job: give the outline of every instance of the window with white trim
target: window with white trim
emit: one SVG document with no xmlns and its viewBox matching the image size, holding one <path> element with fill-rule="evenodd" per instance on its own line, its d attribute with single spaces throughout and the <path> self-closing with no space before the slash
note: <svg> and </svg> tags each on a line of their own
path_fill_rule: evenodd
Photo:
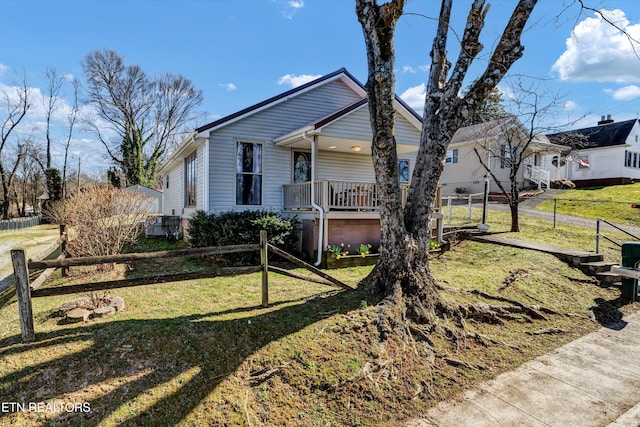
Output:
<svg viewBox="0 0 640 427">
<path fill-rule="evenodd" d="M 238 141 L 236 152 L 236 205 L 262 205 L 262 144 L 258 143 L 244 142 Z"/>
<path fill-rule="evenodd" d="M 453 149 L 447 151 L 445 163 L 458 163 L 458 149 Z"/>
<path fill-rule="evenodd" d="M 196 151 L 189 156 L 185 160 L 185 203 L 185 207 L 195 207 L 196 205 Z M 168 179 L 167 181 L 167 187 L 168 185 Z"/>
<path fill-rule="evenodd" d="M 399 178 L 399 182 L 402 183 L 409 183 L 409 160 L 398 160 Z"/>
<path fill-rule="evenodd" d="M 510 148 L 503 144 L 504 145 L 500 145 L 500 168 L 503 169 L 510 168 L 511 166 L 511 161 L 512 157 L 511 153 Z"/>
</svg>

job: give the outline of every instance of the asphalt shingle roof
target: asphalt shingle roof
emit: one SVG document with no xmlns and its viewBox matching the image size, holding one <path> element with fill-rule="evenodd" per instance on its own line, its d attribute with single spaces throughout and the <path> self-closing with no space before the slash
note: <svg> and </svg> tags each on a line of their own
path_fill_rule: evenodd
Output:
<svg viewBox="0 0 640 427">
<path fill-rule="evenodd" d="M 548 139 L 553 143 L 561 145 L 571 145 L 576 142 L 576 138 L 571 136 L 578 136 L 584 139 L 581 148 L 599 148 L 620 145 L 624 144 L 637 120 L 637 119 L 631 120 L 569 131 L 552 134 L 547 135 Z"/>
</svg>

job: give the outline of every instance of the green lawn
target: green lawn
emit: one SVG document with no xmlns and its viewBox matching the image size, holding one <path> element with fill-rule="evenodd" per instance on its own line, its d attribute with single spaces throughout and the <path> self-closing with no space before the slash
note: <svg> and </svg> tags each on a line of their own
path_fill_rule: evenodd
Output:
<svg viewBox="0 0 640 427">
<path fill-rule="evenodd" d="M 548 315 L 546 320 L 514 320 L 502 325 L 468 323 L 467 328 L 506 344 L 484 346 L 470 339 L 453 344 L 436 336 L 436 359 L 418 342 L 389 341 L 384 347 L 377 345 L 377 330 L 373 323 L 378 299 L 364 290 L 343 291 L 274 274 L 270 275 L 270 307 L 260 307 L 260 274 L 187 281 L 114 290 L 113 294 L 124 296 L 128 309 L 112 317 L 63 326 L 54 315 L 60 305 L 74 296 L 46 297 L 33 299 L 37 342 L 22 344 L 15 300 L 0 309 L 0 391 L 16 402 L 68 402 L 89 404 L 89 413 L 0 413 L 0 426 L 31 425 L 177 425 L 190 426 L 209 425 L 390 426 L 417 415 L 435 403 L 520 364 L 637 309 L 638 303 L 623 304 L 619 289 L 598 287 L 589 277 L 549 255 L 532 251 L 459 240 L 452 245 L 452 250 L 433 257 L 431 267 L 435 278 L 448 289 L 441 292 L 449 301 L 461 304 L 498 303 L 467 292 L 475 289 L 536 305 L 541 305 L 572 316 Z M 69 280 L 80 282 L 128 277 L 149 268 L 154 271 L 191 269 L 204 260 L 168 260 L 153 265 L 132 263 L 101 274 L 73 268 Z M 590 231 L 554 229 L 547 222 L 522 220 L 524 232 L 515 237 L 552 240 L 567 245 L 588 245 Z M 335 277 L 354 285 L 369 273 L 371 266 L 330 271 Z M 491 212 L 492 229 L 507 230 L 508 216 Z M 446 356 L 469 363 L 476 369 L 457 368 L 442 360 Z M 565 333 L 554 335 L 527 335 L 546 328 L 561 328 Z M 63 280 L 56 273 L 51 281 L 58 283 Z"/>
<path fill-rule="evenodd" d="M 640 183 L 625 185 L 615 186 L 593 189 L 580 189 L 570 190 L 556 197 L 556 208 L 558 213 L 573 215 L 593 219 L 600 218 L 615 223 L 636 226 L 640 226 L 640 209 L 630 206 L 636 202 L 640 207 Z M 538 209 L 552 212 L 554 208 L 554 201 L 550 199 L 538 205 Z"/>
</svg>

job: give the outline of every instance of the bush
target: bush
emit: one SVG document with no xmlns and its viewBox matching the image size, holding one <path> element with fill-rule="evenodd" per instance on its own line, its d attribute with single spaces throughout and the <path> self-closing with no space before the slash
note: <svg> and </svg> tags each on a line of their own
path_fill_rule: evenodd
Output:
<svg viewBox="0 0 640 427">
<path fill-rule="evenodd" d="M 154 201 L 150 198 L 141 193 L 128 191 L 107 186 L 96 186 L 84 188 L 78 193 L 71 197 L 51 204 L 43 214 L 52 223 L 63 224 L 67 226 L 68 238 L 66 249 L 69 255 L 73 257 L 110 255 L 122 252 L 124 246 L 135 241 L 140 233 L 140 225 L 154 208 Z"/>
<path fill-rule="evenodd" d="M 297 252 L 299 229 L 296 217 L 284 217 L 276 212 L 260 210 L 234 211 L 229 211 L 218 213 L 207 214 L 199 209 L 189 221 L 188 228 L 188 242 L 191 247 L 221 246 L 259 243 L 259 230 L 266 230 L 269 243 L 291 253 Z M 253 252 L 249 253 L 230 254 L 223 257 L 227 262 L 244 263 L 256 263 L 259 258 L 259 254 Z"/>
<path fill-rule="evenodd" d="M 576 186 L 572 181 L 565 179 L 558 179 L 554 180 L 550 180 L 550 187 L 553 189 L 572 189 L 576 188 Z"/>
</svg>

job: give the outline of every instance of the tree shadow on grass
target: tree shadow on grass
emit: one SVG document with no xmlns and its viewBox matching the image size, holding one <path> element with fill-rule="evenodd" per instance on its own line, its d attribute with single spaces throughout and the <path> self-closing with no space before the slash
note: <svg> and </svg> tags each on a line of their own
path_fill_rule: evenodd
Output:
<svg viewBox="0 0 640 427">
<path fill-rule="evenodd" d="M 621 297 L 619 297 L 613 300 L 606 300 L 602 298 L 597 298 L 594 300 L 595 304 L 589 308 L 593 313 L 596 320 L 604 327 L 614 330 L 621 330 L 625 328 L 628 322 L 623 320 L 623 313 L 619 310 L 623 306 L 631 302 Z"/>
<path fill-rule="evenodd" d="M 221 312 L 157 319 L 111 321 L 65 328 L 54 332 L 37 334 L 35 343 L 20 343 L 20 336 L 13 336 L 0 342 L 0 359 L 37 351 L 41 353 L 43 362 L 36 362 L 0 378 L 4 396 L 3 401 L 24 402 L 44 402 L 65 395 L 80 396 L 89 387 L 95 391 L 103 387 L 108 391 L 101 393 L 92 393 L 90 399 L 78 399 L 91 403 L 90 413 L 64 413 L 56 420 L 65 424 L 88 425 L 98 424 L 128 402 L 132 402 L 151 391 L 160 397 L 142 411 L 137 405 L 134 412 L 118 411 L 119 425 L 175 425 L 205 401 L 207 396 L 218 387 L 223 380 L 236 371 L 243 361 L 266 345 L 294 333 L 322 319 L 322 313 L 346 313 L 359 307 L 363 299 L 372 298 L 359 290 L 332 292 L 300 303 L 266 311 L 259 314 L 240 317 L 244 311 L 260 311 L 260 307 L 235 309 Z M 44 355 L 49 347 L 52 351 L 61 351 L 53 347 L 79 345 L 92 340 L 89 346 L 77 352 L 66 350 L 64 356 L 49 360 Z M 38 425 L 47 425 L 49 421 L 38 419 L 32 414 L 5 413 L 0 413 L 0 424 L 17 417 L 27 416 Z M 215 402 L 206 402 L 207 414 L 217 410 Z M 167 388 L 172 390 L 166 394 L 162 391 Z"/>
</svg>

